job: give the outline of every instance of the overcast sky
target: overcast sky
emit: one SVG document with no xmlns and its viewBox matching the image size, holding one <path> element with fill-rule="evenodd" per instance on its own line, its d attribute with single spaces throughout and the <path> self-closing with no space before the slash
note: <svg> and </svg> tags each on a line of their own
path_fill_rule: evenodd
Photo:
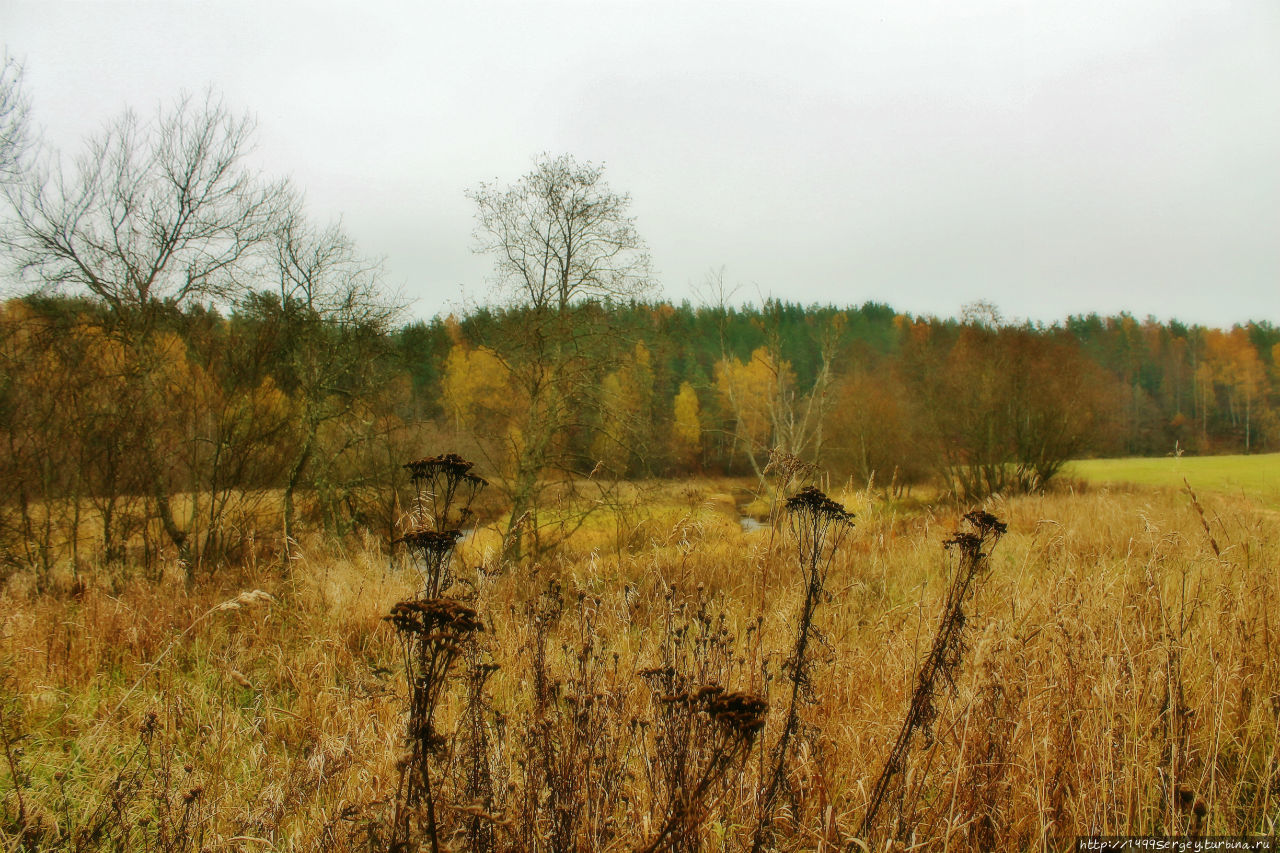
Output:
<svg viewBox="0 0 1280 853">
<path fill-rule="evenodd" d="M 1072 313 L 1121 311 L 1221 325 L 1257 318 L 1280 324 L 1280 4 L 1273 0 L 1234 3 L 1185 0 L 971 0 L 967 2 L 539 2 L 75 2 L 0 0 L 0 40 L 26 67 L 26 88 L 46 138 L 68 151 L 127 105 L 146 113 L 184 89 L 217 88 L 232 106 L 258 117 L 256 162 L 266 173 L 290 176 L 303 187 L 316 218 L 340 217 L 367 253 L 385 255 L 390 276 L 422 317 L 487 296 L 490 261 L 471 254 L 473 211 L 463 192 L 481 181 L 514 182 L 543 150 L 603 163 L 612 188 L 628 192 L 668 299 L 695 298 L 709 271 L 722 267 L 740 297 L 855 304 L 874 299 L 914 313 L 954 315 L 969 301 L 990 300 L 1008 317 L 1053 321 Z"/>
</svg>

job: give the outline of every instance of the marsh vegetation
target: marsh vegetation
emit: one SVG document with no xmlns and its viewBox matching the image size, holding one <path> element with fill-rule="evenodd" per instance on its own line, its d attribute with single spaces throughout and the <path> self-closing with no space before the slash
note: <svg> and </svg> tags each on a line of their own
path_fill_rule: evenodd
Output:
<svg viewBox="0 0 1280 853">
<path fill-rule="evenodd" d="M 824 849 L 887 841 L 959 849 L 1031 849 L 1081 833 L 1273 833 L 1280 790 L 1280 685 L 1271 648 L 1279 598 L 1271 512 L 1231 495 L 1191 495 L 1173 490 L 1063 492 L 993 501 L 988 508 L 1010 526 L 954 607 L 968 552 L 943 549 L 963 520 L 946 507 L 903 509 L 863 490 L 834 491 L 855 518 L 817 579 L 779 493 L 761 495 L 778 509 L 774 524 L 746 534 L 717 483 L 687 481 L 649 490 L 631 510 L 633 530 L 599 522 L 582 528 L 555 559 L 504 570 L 498 533 L 457 543 L 447 589 L 430 590 L 401 551 L 389 558 L 383 542 L 301 541 L 285 574 L 275 565 L 226 572 L 190 587 L 173 564 L 160 582 L 119 570 L 33 595 L 8 591 L 5 600 L 5 833 L 18 848 L 124 849 L 343 849 L 389 841 L 407 767 L 431 766 L 435 830 L 441 849 Z M 406 693 L 404 650 L 387 613 L 426 596 L 454 595 L 472 628 L 450 641 L 453 659 L 435 685 L 430 728 L 405 744 L 413 692 Z M 737 729 L 717 729 L 712 695 L 747 700 Z M 397 840 L 429 846 L 423 823 Z"/>
</svg>

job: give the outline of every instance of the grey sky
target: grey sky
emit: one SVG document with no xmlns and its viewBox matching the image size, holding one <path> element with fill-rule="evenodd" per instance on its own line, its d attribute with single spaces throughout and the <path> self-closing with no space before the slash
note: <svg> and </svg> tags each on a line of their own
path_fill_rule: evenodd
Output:
<svg viewBox="0 0 1280 853">
<path fill-rule="evenodd" d="M 259 119 L 257 161 L 265 172 L 293 176 L 319 219 L 339 215 L 366 252 L 386 255 L 390 272 L 421 317 L 487 294 L 488 260 L 471 255 L 472 210 L 462 191 L 482 180 L 514 181 L 541 150 L 605 162 L 612 187 L 630 192 L 668 299 L 691 297 L 711 269 L 723 266 L 740 294 L 845 304 L 875 299 L 914 313 L 954 314 L 976 298 L 994 301 L 1007 316 L 1055 321 L 1070 313 L 1126 311 L 1224 325 L 1252 318 L 1280 323 L 1280 5 L 1271 0 L 1238 3 L 1159 0 L 784 3 L 612 2 L 403 3 L 233 2 L 0 2 L 0 40 L 27 65 L 27 89 L 47 138 L 67 150 L 128 104 L 145 113 L 178 92 L 212 85 Z"/>
</svg>

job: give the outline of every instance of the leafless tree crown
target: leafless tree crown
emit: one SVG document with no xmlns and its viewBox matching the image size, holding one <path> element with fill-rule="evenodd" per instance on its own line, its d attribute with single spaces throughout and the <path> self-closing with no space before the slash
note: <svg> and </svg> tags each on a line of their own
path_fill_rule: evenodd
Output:
<svg viewBox="0 0 1280 853">
<path fill-rule="evenodd" d="M 252 250 L 271 234 L 282 197 L 280 185 L 265 185 L 244 163 L 254 126 L 251 118 L 235 116 L 210 92 L 200 98 L 184 96 L 149 122 L 128 111 L 90 140 L 70 176 L 55 159 L 48 161 L 9 195 L 16 220 L 13 254 L 22 271 L 42 284 L 85 289 L 121 312 L 159 300 L 225 299 L 231 292 Z"/>
<path fill-rule="evenodd" d="M 6 185 L 16 180 L 20 173 L 23 160 L 31 145 L 29 104 L 22 90 L 23 67 L 17 60 L 5 54 L 0 65 L 0 185 Z"/>
<path fill-rule="evenodd" d="M 383 263 L 381 259 L 365 257 L 338 221 L 321 228 L 308 218 L 296 193 L 289 193 L 292 197 L 271 240 L 272 268 L 278 284 L 282 306 L 287 312 L 292 305 L 307 313 L 343 327 L 364 325 L 386 330 L 399 311 L 399 303 L 387 296 L 383 287 Z"/>
<path fill-rule="evenodd" d="M 495 255 L 496 283 L 513 298 L 534 308 L 562 310 L 577 299 L 639 295 L 651 287 L 649 254 L 629 212 L 631 195 L 614 193 L 603 178 L 604 166 L 576 161 L 571 155 L 542 156 L 536 160 L 534 169 L 507 189 L 486 182 L 467 194 L 477 205 L 476 252 Z"/>
</svg>

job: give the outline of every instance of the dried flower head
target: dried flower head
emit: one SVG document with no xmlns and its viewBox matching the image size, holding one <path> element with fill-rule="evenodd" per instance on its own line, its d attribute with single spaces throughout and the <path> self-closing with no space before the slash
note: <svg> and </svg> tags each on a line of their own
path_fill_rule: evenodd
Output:
<svg viewBox="0 0 1280 853">
<path fill-rule="evenodd" d="M 980 554 L 983 540 L 979 535 L 967 532 L 955 532 L 952 537 L 944 541 L 944 547 L 958 549 L 964 556 L 975 556 Z"/>
<path fill-rule="evenodd" d="M 717 692 L 710 698 L 707 708 L 709 714 L 715 722 L 743 736 L 753 736 L 764 727 L 767 717 L 768 703 L 758 696 L 745 692 L 724 692 L 718 687 Z"/>
<path fill-rule="evenodd" d="M 968 513 L 963 517 L 977 529 L 980 536 L 985 537 L 993 534 L 999 536 L 1007 533 L 1007 524 L 1000 521 L 996 516 L 984 511 L 977 510 Z"/>
<path fill-rule="evenodd" d="M 785 501 L 802 568 L 811 597 L 819 595 L 828 565 L 852 526 L 853 515 L 842 505 L 814 487 L 806 487 Z"/>
<path fill-rule="evenodd" d="M 847 511 L 843 505 L 831 499 L 816 487 L 808 486 L 787 500 L 785 504 L 787 510 L 792 513 L 808 513 L 818 518 L 847 523 L 852 521 L 853 515 Z"/>
<path fill-rule="evenodd" d="M 776 448 L 770 451 L 768 462 L 762 472 L 767 475 L 774 474 L 781 480 L 781 484 L 784 488 L 796 479 L 803 479 L 812 477 L 819 471 L 818 467 L 812 463 L 806 462 L 796 455 L 785 451 L 780 448 Z"/>
<path fill-rule="evenodd" d="M 459 602 L 450 599 L 405 600 L 394 605 L 389 615 L 382 618 L 392 623 L 402 633 L 427 636 L 441 632 L 462 635 L 484 630 L 475 610 Z"/>
<path fill-rule="evenodd" d="M 447 453 L 439 455 L 428 457 L 406 463 L 403 467 L 409 471 L 412 479 L 426 479 L 441 474 L 448 476 L 461 477 L 468 474 L 474 464 L 455 453 Z"/>
<path fill-rule="evenodd" d="M 453 453 L 413 461 L 405 465 L 417 491 L 415 509 L 418 525 L 440 531 L 458 527 L 471 516 L 469 506 L 476 496 L 487 484 L 486 480 L 471 472 L 472 463 Z"/>
<path fill-rule="evenodd" d="M 454 547 L 461 536 L 461 532 L 457 530 L 450 530 L 438 531 L 427 528 L 422 528 L 413 531 L 395 540 L 393 544 L 403 543 L 428 553 L 446 553 Z"/>
<path fill-rule="evenodd" d="M 1196 798 L 1196 794 L 1194 790 L 1188 787 L 1180 786 L 1176 793 L 1179 806 L 1184 809 L 1190 808 Z"/>
<path fill-rule="evenodd" d="M 958 531 L 949 539 L 944 541 L 944 546 L 949 549 L 953 548 L 958 549 L 963 559 L 976 560 L 983 556 L 982 548 L 989 543 L 994 544 L 1007 532 L 1007 524 L 1001 521 L 995 516 L 984 511 L 975 510 L 964 515 L 964 520 L 972 527 L 974 532 Z"/>
</svg>

